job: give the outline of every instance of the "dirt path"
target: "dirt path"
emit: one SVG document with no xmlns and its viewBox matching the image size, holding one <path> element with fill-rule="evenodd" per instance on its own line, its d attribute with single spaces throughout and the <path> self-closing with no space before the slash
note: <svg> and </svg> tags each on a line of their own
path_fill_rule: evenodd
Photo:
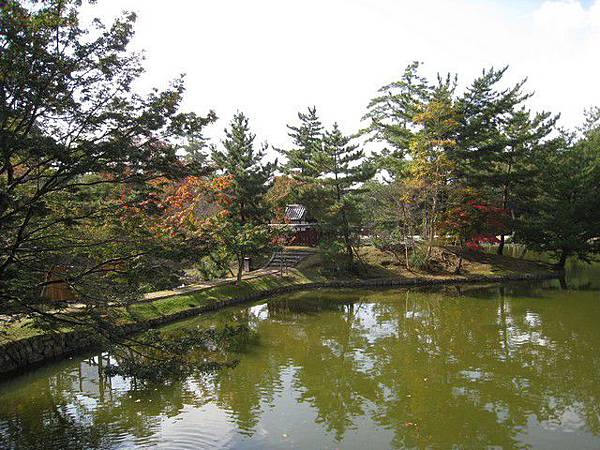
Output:
<svg viewBox="0 0 600 450">
<path fill-rule="evenodd" d="M 231 277 L 229 278 L 219 279 L 180 287 L 169 290 L 158 291 L 150 293 L 144 294 L 143 299 L 135 303 L 142 303 L 148 301 L 153 301 L 166 298 L 194 293 L 202 290 L 235 282 L 237 278 Z M 260 269 L 244 275 L 242 276 L 242 280 L 249 280 L 265 276 L 279 273 L 279 270 L 275 269 Z"/>
</svg>

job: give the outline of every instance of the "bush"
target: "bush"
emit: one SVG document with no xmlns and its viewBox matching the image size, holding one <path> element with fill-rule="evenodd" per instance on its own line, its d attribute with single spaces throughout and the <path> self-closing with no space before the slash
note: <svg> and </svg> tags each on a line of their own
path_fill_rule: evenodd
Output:
<svg viewBox="0 0 600 450">
<path fill-rule="evenodd" d="M 329 241 L 322 240 L 319 246 L 321 255 L 322 267 L 324 272 L 330 274 L 338 274 L 347 270 L 348 262 L 344 246 L 341 242 L 335 241 Z"/>
<path fill-rule="evenodd" d="M 409 263 L 411 268 L 421 270 L 425 270 L 429 268 L 429 259 L 427 255 L 427 250 L 420 246 L 415 246 L 410 254 L 409 259 Z"/>
</svg>

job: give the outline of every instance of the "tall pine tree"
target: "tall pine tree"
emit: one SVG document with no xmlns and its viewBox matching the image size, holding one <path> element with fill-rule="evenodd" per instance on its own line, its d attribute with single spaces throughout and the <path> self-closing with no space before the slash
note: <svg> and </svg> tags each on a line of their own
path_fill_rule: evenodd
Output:
<svg viewBox="0 0 600 450">
<path fill-rule="evenodd" d="M 298 117 L 300 121 L 300 125 L 288 125 L 289 132 L 288 134 L 292 140 L 294 147 L 287 150 L 279 149 L 277 150 L 288 160 L 283 169 L 288 173 L 301 177 L 309 177 L 316 176 L 315 168 L 309 163 L 313 160 L 313 156 L 321 149 L 323 136 L 323 128 L 316 111 L 316 107 L 309 107 L 306 114 L 299 112 Z"/>
<path fill-rule="evenodd" d="M 265 143 L 258 151 L 254 147 L 255 135 L 250 130 L 248 118 L 241 112 L 236 114 L 225 132 L 226 138 L 223 142 L 223 150 L 213 149 L 212 158 L 216 166 L 229 180 L 231 184 L 228 190 L 230 201 L 225 212 L 214 221 L 213 233 L 215 240 L 225 247 L 237 260 L 237 278 L 239 283 L 242 277 L 244 257 L 256 254 L 265 249 L 269 242 L 269 229 L 268 224 L 269 212 L 264 198 L 272 183 L 276 163 L 264 163 L 263 160 L 267 146 Z"/>
<path fill-rule="evenodd" d="M 342 241 L 345 251 L 346 261 L 348 270 L 353 267 L 354 250 L 361 224 L 359 201 L 358 197 L 360 185 L 373 177 L 375 170 L 366 158 L 364 152 L 358 145 L 350 144 L 351 138 L 343 135 L 336 122 L 331 130 L 325 133 L 322 147 L 314 156 L 313 160 L 309 162 L 312 169 L 317 174 L 318 178 L 316 182 L 323 191 L 328 204 L 326 210 L 322 216 L 322 226 L 325 232 L 325 236 L 334 241 Z"/>
<path fill-rule="evenodd" d="M 573 142 L 571 136 L 556 140 L 538 155 L 539 174 L 529 186 L 527 209 L 517 217 L 519 224 L 515 236 L 517 241 L 523 243 L 531 249 L 552 254 L 557 257 L 559 267 L 564 268 L 568 257 L 575 256 L 585 261 L 590 261 L 590 256 L 600 254 L 600 119 L 597 125 L 584 128 L 582 136 Z"/>
<path fill-rule="evenodd" d="M 414 62 L 407 66 L 400 80 L 388 84 L 380 88 L 377 96 L 370 101 L 367 112 L 363 118 L 368 124 L 366 128 L 361 130 L 361 134 L 367 136 L 369 141 L 381 142 L 386 146 L 377 158 L 377 163 L 380 168 L 385 170 L 393 179 L 399 179 L 405 176 L 406 162 L 405 158 L 409 151 L 414 131 L 419 127 L 414 124 L 414 118 L 424 107 L 431 97 L 433 88 L 425 77 L 419 75 L 420 62 Z"/>
<path fill-rule="evenodd" d="M 268 222 L 268 212 L 263 200 L 272 183 L 276 163 L 264 163 L 263 161 L 268 145 L 264 143 L 259 150 L 255 149 L 254 143 L 256 136 L 250 131 L 249 120 L 243 113 L 238 112 L 231 121 L 229 129 L 224 130 L 226 138 L 222 142 L 223 150 L 213 149 L 212 154 L 212 159 L 215 165 L 223 174 L 231 177 L 232 183 L 231 190 L 235 201 L 231 206 L 231 212 L 236 215 L 241 223 L 263 224 Z"/>
<path fill-rule="evenodd" d="M 533 115 L 522 106 L 533 94 L 523 92 L 524 80 L 511 87 L 503 89 L 497 87 L 504 77 L 507 67 L 499 70 L 492 69 L 484 71 L 471 85 L 456 104 L 462 118 L 458 139 L 455 162 L 461 179 L 464 183 L 485 194 L 491 203 L 509 212 L 513 217 L 518 214 L 519 204 L 523 199 L 519 196 L 535 174 L 535 167 L 532 161 L 533 156 L 553 129 L 557 119 L 548 113 L 541 113 Z M 498 253 L 503 254 L 505 235 L 501 233 Z"/>
</svg>

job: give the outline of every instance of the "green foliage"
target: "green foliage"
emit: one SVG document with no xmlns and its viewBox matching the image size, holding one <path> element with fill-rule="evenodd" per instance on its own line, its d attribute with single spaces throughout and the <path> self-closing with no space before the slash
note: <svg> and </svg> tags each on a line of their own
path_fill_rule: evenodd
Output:
<svg viewBox="0 0 600 450">
<path fill-rule="evenodd" d="M 588 120 L 580 138 L 574 140 L 567 136 L 557 145 L 540 154 L 537 161 L 540 171 L 535 184 L 529 191 L 529 207 L 519 217 L 519 227 L 515 237 L 517 241 L 525 243 L 530 248 L 537 251 L 549 252 L 557 256 L 559 266 L 563 267 L 568 256 L 575 256 L 587 261 L 592 254 L 600 252 L 600 128 L 596 119 L 588 113 Z"/>
<path fill-rule="evenodd" d="M 337 124 L 325 130 L 314 107 L 298 115 L 299 123 L 288 126 L 292 147 L 280 151 L 286 159 L 285 175 L 272 190 L 276 163 L 265 163 L 267 143 L 257 148 L 246 115 L 237 112 L 226 131 L 221 149 L 209 145 L 201 131 L 217 117 L 211 112 L 204 117 L 179 111 L 184 92 L 183 79 L 176 79 L 168 88 L 143 95 L 133 92 L 133 84 L 143 71 L 141 56 L 127 50 L 134 31 L 135 15 L 128 13 L 107 27 L 96 21 L 88 30 L 79 27 L 80 0 L 13 1 L 6 2 L 0 15 L 0 273 L 0 313 L 18 310 L 60 327 L 59 305 L 46 303 L 48 291 L 59 284 L 86 306 L 76 325 L 103 318 L 96 312 L 108 304 L 134 301 L 141 292 L 177 284 L 186 265 L 202 262 L 206 276 L 223 275 L 235 261 L 240 281 L 244 258 L 269 251 L 278 232 L 267 224 L 289 201 L 303 203 L 317 220 L 322 233 L 323 261 L 335 272 L 354 269 L 354 259 L 364 231 L 371 231 L 376 246 L 404 257 L 407 267 L 425 267 L 434 245 L 450 235 L 463 243 L 483 230 L 493 234 L 480 209 L 468 203 L 468 192 L 478 192 L 478 205 L 492 212 L 506 211 L 511 217 L 509 229 L 495 229 L 503 236 L 514 231 L 516 239 L 532 249 L 556 253 L 562 265 L 570 254 L 586 260 L 599 250 L 600 108 L 590 110 L 582 128 L 572 135 L 556 133 L 556 117 L 548 113 L 531 113 L 524 105 L 532 95 L 524 91 L 524 81 L 502 88 L 507 68 L 486 70 L 461 92 L 456 77 L 448 75 L 431 82 L 419 74 L 420 63 L 410 63 L 399 80 L 384 86 L 369 104 L 363 136 L 386 146 L 375 158 L 367 158 L 361 146 L 341 132 Z M 415 234 L 427 239 L 427 251 L 414 246 Z M 176 195 L 165 195 L 165 185 L 175 186 Z M 381 181 L 371 181 L 378 170 Z"/>
<path fill-rule="evenodd" d="M 405 266 L 410 269 L 408 254 L 410 250 L 414 245 L 414 237 L 417 233 L 417 227 L 420 216 L 420 210 L 414 202 L 414 195 L 409 185 L 399 180 L 394 180 L 388 183 L 373 181 L 366 184 L 362 200 L 363 215 L 370 218 L 370 230 L 373 244 L 381 250 L 392 253 L 398 261 L 403 261 Z"/>
<path fill-rule="evenodd" d="M 318 222 L 321 232 L 321 238 L 328 249 L 327 254 L 334 254 L 333 249 L 344 250 L 337 254 L 338 262 L 342 260 L 347 269 L 352 268 L 354 255 L 353 247 L 359 244 L 359 238 L 362 225 L 360 202 L 360 186 L 374 175 L 375 167 L 365 156 L 363 149 L 351 143 L 351 138 L 342 134 L 337 124 L 330 130 L 324 131 L 315 109 L 310 107 L 307 114 L 299 113 L 300 126 L 288 126 L 293 143 L 297 147 L 292 150 L 279 150 L 287 160 L 285 167 L 291 177 L 286 184 L 285 195 L 273 193 L 273 197 L 279 204 L 290 203 L 292 199 L 305 205 Z"/>
<path fill-rule="evenodd" d="M 284 169 L 288 174 L 294 174 L 295 176 L 310 177 L 318 176 L 318 173 L 311 164 L 316 153 L 320 151 L 322 144 L 322 140 L 323 128 L 316 111 L 316 107 L 309 108 L 306 114 L 299 112 L 298 116 L 300 123 L 299 125 L 288 125 L 289 135 L 294 146 L 293 148 L 287 150 L 283 149 L 277 149 L 287 160 Z"/>
<path fill-rule="evenodd" d="M 236 216 L 241 224 L 248 223 L 262 224 L 267 221 L 270 213 L 266 208 L 264 197 L 271 186 L 276 165 L 272 163 L 264 163 L 263 159 L 268 145 L 264 143 L 259 150 L 254 149 L 255 134 L 251 133 L 249 125 L 249 120 L 241 111 L 233 117 L 229 129 L 225 130 L 226 139 L 222 141 L 223 150 L 213 149 L 212 156 L 215 165 L 225 175 L 230 178 L 232 185 L 229 191 L 232 197 L 232 203 L 227 208 L 231 215 Z"/>
<path fill-rule="evenodd" d="M 369 123 L 368 127 L 361 131 L 369 136 L 369 140 L 383 142 L 389 146 L 387 150 L 383 155 L 385 159 L 384 168 L 394 176 L 399 175 L 398 167 L 402 167 L 402 162 L 407 153 L 412 135 L 413 128 L 412 123 L 415 116 L 429 97 L 431 87 L 428 80 L 418 74 L 420 62 L 413 62 L 405 70 L 400 80 L 384 86 L 379 89 L 379 95 L 371 100 L 368 106 L 368 110 L 363 119 Z"/>
<path fill-rule="evenodd" d="M 215 244 L 225 249 L 228 253 L 234 257 L 238 267 L 237 276 L 238 281 L 241 280 L 244 258 L 258 255 L 271 248 L 275 230 L 271 229 L 268 225 L 261 225 L 250 223 L 240 223 L 235 216 L 227 214 L 228 215 L 219 215 L 212 219 L 210 223 L 210 233 Z"/>
<path fill-rule="evenodd" d="M 391 176 L 391 184 L 399 185 L 396 189 L 403 191 L 401 204 L 404 209 L 403 214 L 408 218 L 407 209 L 420 211 L 419 223 L 420 233 L 429 239 L 430 249 L 437 234 L 437 228 L 452 186 L 451 181 L 456 178 L 455 165 L 452 158 L 457 146 L 457 134 L 460 127 L 461 117 L 456 107 L 456 78 L 448 75 L 444 78 L 438 77 L 437 84 L 432 84 L 418 74 L 419 64 L 415 63 L 408 66 L 401 80 L 380 88 L 381 95 L 372 100 L 365 118 L 371 123 L 363 132 L 369 139 L 384 142 L 388 147 L 378 157 L 378 168 Z M 411 228 L 411 236 L 417 224 L 412 216 L 410 221 L 403 218 L 403 235 L 408 236 L 408 222 Z"/>
<path fill-rule="evenodd" d="M 412 250 L 409 257 L 409 261 L 410 267 L 419 270 L 424 270 L 428 269 L 429 265 L 429 256 L 427 251 L 428 250 L 417 244 Z"/>
<path fill-rule="evenodd" d="M 322 232 L 322 239 L 329 242 L 329 248 L 345 248 L 338 255 L 343 255 L 344 264 L 348 270 L 353 270 L 354 249 L 359 243 L 361 229 L 363 223 L 360 204 L 361 185 L 372 177 L 375 171 L 373 165 L 365 158 L 364 151 L 357 145 L 351 144 L 351 138 L 343 135 L 339 129 L 338 125 L 334 124 L 333 128 L 325 133 L 321 149 L 314 154 L 312 160 L 307 162 L 317 176 L 310 184 L 320 203 L 309 202 L 309 205 L 319 220 Z"/>
<path fill-rule="evenodd" d="M 383 246 L 394 247 L 394 240 L 403 241 L 414 232 L 429 238 L 429 254 L 437 235 L 458 236 L 476 235 L 477 230 L 490 227 L 477 225 L 478 218 L 468 214 L 461 219 L 458 215 L 465 213 L 466 192 L 478 192 L 478 204 L 497 215 L 507 213 L 511 220 L 503 220 L 504 225 L 492 227 L 500 234 L 499 254 L 503 250 L 505 234 L 515 233 L 516 237 L 532 248 L 552 250 L 585 258 L 587 253 L 594 250 L 599 235 L 594 224 L 595 197 L 595 159 L 593 138 L 600 114 L 597 109 L 592 111 L 581 132 L 584 136 L 575 146 L 578 150 L 565 150 L 560 138 L 553 137 L 558 117 L 546 112 L 532 114 L 524 105 L 532 95 L 523 91 L 525 80 L 507 88 L 501 87 L 507 68 L 486 70 L 469 85 L 463 94 L 456 94 L 456 77 L 439 77 L 436 85 L 419 75 L 419 63 L 412 63 L 406 70 L 400 81 L 382 87 L 379 95 L 370 102 L 365 118 L 370 124 L 362 131 L 369 139 L 385 143 L 386 147 L 376 159 L 384 180 L 389 176 L 388 185 L 373 184 L 365 205 L 382 214 L 373 221 L 373 230 Z M 399 193 L 395 198 L 390 192 Z M 570 225 L 572 232 L 565 231 Z"/>
<path fill-rule="evenodd" d="M 223 211 L 211 219 L 208 229 L 213 241 L 218 245 L 222 246 L 235 258 L 237 265 L 237 280 L 241 282 L 244 258 L 250 256 L 257 255 L 268 249 L 276 231 L 268 226 L 270 216 L 265 197 L 271 186 L 276 165 L 262 162 L 267 147 L 266 143 L 260 150 L 255 150 L 254 145 L 255 135 L 250 132 L 248 119 L 241 112 L 234 116 L 229 129 L 225 130 L 226 138 L 223 142 L 223 151 L 213 149 L 212 158 L 215 164 L 229 180 L 231 184 L 226 190 L 229 199 L 222 203 Z"/>
<path fill-rule="evenodd" d="M 347 273 L 350 262 L 347 255 L 345 246 L 342 241 L 331 239 L 322 239 L 319 244 L 319 248 L 323 273 L 332 276 L 343 274 Z"/>
<path fill-rule="evenodd" d="M 194 269 L 199 273 L 204 280 L 210 280 L 224 278 L 230 275 L 230 267 L 232 260 L 231 256 L 225 247 L 221 247 L 212 250 L 208 255 L 201 259 L 198 263 L 194 265 Z"/>
<path fill-rule="evenodd" d="M 507 210 L 514 216 L 527 207 L 527 194 L 532 179 L 540 170 L 534 161 L 535 155 L 549 145 L 546 138 L 552 133 L 558 117 L 546 112 L 533 114 L 523 105 L 533 94 L 523 93 L 524 80 L 507 89 L 498 89 L 507 69 L 496 70 L 492 68 L 473 81 L 471 85 L 457 103 L 457 107 L 462 117 L 459 142 L 454 160 L 458 168 L 458 175 L 465 185 L 484 194 L 490 204 Z M 503 233 L 498 253 L 502 253 L 504 242 Z"/>
<path fill-rule="evenodd" d="M 186 164 L 176 153 L 184 139 L 201 139 L 202 128 L 214 120 L 214 113 L 204 117 L 179 111 L 185 87 L 180 78 L 164 91 L 155 90 L 144 96 L 133 92 L 133 84 L 143 70 L 140 56 L 126 50 L 133 35 L 135 14 L 124 15 L 107 28 L 98 21 L 89 29 L 80 28 L 78 18 L 81 1 L 48 0 L 41 2 L 10 1 L 0 13 L 0 161 L 0 311 L 15 307 L 50 321 L 59 321 L 56 315 L 40 313 L 41 291 L 59 283 L 64 285 L 91 309 L 111 301 L 125 301 L 137 296 L 141 288 L 155 280 L 160 285 L 177 273 L 178 267 L 165 262 L 181 260 L 187 249 L 163 236 L 158 236 L 141 221 L 125 215 L 130 198 L 140 203 L 152 195 L 148 182 L 162 177 L 179 177 L 186 171 Z"/>
</svg>

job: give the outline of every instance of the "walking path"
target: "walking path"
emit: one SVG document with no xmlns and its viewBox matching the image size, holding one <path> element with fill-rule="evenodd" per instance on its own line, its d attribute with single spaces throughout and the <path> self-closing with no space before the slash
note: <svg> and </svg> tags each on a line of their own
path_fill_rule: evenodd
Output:
<svg viewBox="0 0 600 450">
<path fill-rule="evenodd" d="M 247 273 L 242 276 L 242 280 L 248 280 L 279 273 L 297 265 L 301 260 L 315 253 L 311 251 L 296 251 L 293 249 L 287 249 L 282 252 L 275 252 L 267 264 L 264 268 Z M 227 278 L 192 284 L 169 290 L 159 291 L 145 294 L 139 303 L 193 293 L 206 289 L 230 283 L 237 281 L 235 277 Z"/>
<path fill-rule="evenodd" d="M 140 302 L 153 301 L 165 298 L 194 293 L 206 289 L 234 282 L 236 281 L 236 277 L 230 277 L 228 278 L 213 280 L 195 284 L 192 284 L 169 290 L 158 291 L 145 294 Z M 279 273 L 279 269 L 261 269 L 243 275 L 241 280 L 249 280 Z"/>
<path fill-rule="evenodd" d="M 266 267 L 242 275 L 242 281 L 250 280 L 270 275 L 280 274 L 295 266 L 306 257 L 311 255 L 314 252 L 300 252 L 287 250 L 283 252 L 275 252 Z M 230 277 L 219 279 L 187 285 L 176 288 L 148 293 L 143 295 L 141 299 L 129 304 L 138 304 L 183 295 L 190 294 L 214 287 L 236 282 L 236 277 Z M 68 307 L 60 312 L 77 310 L 85 308 L 86 304 L 76 303 L 72 303 Z M 0 315 L 0 322 L 9 322 L 14 320 L 14 317 L 6 315 Z M 109 303 L 108 306 L 114 306 L 114 303 Z"/>
</svg>

